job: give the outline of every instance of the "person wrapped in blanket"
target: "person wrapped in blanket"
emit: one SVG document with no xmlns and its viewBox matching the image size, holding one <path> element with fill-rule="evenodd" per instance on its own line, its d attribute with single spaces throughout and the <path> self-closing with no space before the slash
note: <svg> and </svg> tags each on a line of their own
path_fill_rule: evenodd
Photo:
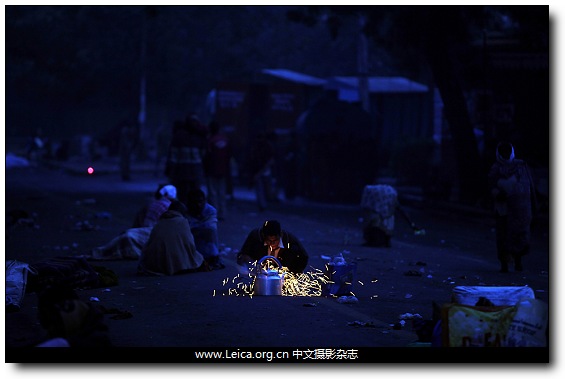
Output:
<svg viewBox="0 0 565 379">
<path fill-rule="evenodd" d="M 171 184 L 160 189 L 164 193 L 162 197 L 150 204 L 146 212 L 144 225 L 149 226 L 128 229 L 105 245 L 93 250 L 91 259 L 98 260 L 115 260 L 126 259 L 137 260 L 141 255 L 143 249 L 148 242 L 152 231 L 159 218 L 164 214 L 167 208 L 163 209 L 161 204 L 166 203 L 170 205 L 175 201 L 176 192 Z M 193 189 L 188 192 L 188 199 L 187 210 L 182 214 L 187 218 L 197 251 L 204 256 L 209 269 L 214 270 L 225 268 L 220 259 L 218 232 L 217 226 L 218 222 L 216 208 L 207 203 L 205 193 L 200 189 Z"/>
<path fill-rule="evenodd" d="M 207 202 L 205 193 L 200 188 L 192 188 L 187 195 L 187 217 L 195 242 L 197 250 L 203 255 L 211 270 L 223 269 L 225 266 L 221 261 L 219 249 L 218 226 L 218 218 L 216 208 Z"/>
<path fill-rule="evenodd" d="M 160 185 L 155 194 L 153 200 L 141 209 L 136 216 L 134 222 L 134 227 L 126 230 L 114 238 L 106 244 L 93 249 L 89 258 L 95 260 L 119 260 L 123 259 L 136 260 L 140 257 L 142 248 L 148 240 L 152 229 L 159 219 L 162 214 L 168 209 L 172 201 L 176 199 L 177 193 L 176 188 L 172 185 Z"/>
<path fill-rule="evenodd" d="M 38 292 L 38 312 L 39 324 L 47 331 L 46 340 L 34 345 L 38 347 L 113 347 L 113 343 L 109 337 L 108 330 L 104 317 L 104 310 L 95 303 L 82 300 L 74 289 L 67 285 L 59 284 L 44 288 Z"/>
<path fill-rule="evenodd" d="M 397 212 L 408 222 L 415 235 L 420 235 L 425 234 L 425 230 L 417 226 L 410 218 L 399 202 L 397 190 L 391 185 L 367 185 L 364 190 L 361 201 L 361 206 L 364 212 L 363 223 L 363 237 L 365 241 L 364 246 L 379 247 L 392 247 L 391 241 L 394 233 L 395 223 L 395 216 Z"/>
<path fill-rule="evenodd" d="M 162 214 L 159 220 L 153 228 L 150 235 L 149 239 L 143 248 L 139 259 L 137 273 L 140 275 L 145 275 L 168 276 L 192 272 L 203 271 L 210 271 L 207 263 L 203 255 L 197 250 L 194 237 L 191 230 L 187 217 L 187 208 L 182 202 L 175 200 L 171 204 L 166 212 Z"/>
</svg>

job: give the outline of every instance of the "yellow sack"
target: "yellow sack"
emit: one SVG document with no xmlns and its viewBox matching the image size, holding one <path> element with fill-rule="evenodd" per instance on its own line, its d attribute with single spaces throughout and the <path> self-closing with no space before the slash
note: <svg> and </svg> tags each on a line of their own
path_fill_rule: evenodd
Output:
<svg viewBox="0 0 565 379">
<path fill-rule="evenodd" d="M 495 347 L 506 346 L 506 339 L 508 331 L 516 313 L 516 307 L 512 306 L 508 307 L 500 306 L 490 307 L 472 306 L 456 304 L 446 304 L 442 309 L 442 346 L 451 347 Z"/>
</svg>

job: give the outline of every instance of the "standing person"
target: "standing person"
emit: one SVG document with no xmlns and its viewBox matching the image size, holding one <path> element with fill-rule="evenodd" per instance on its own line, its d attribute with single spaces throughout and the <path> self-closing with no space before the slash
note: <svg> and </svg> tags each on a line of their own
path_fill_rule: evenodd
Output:
<svg viewBox="0 0 565 379">
<path fill-rule="evenodd" d="M 163 123 L 162 123 L 158 129 L 156 135 L 156 148 L 155 167 L 154 176 L 158 177 L 162 166 L 162 162 L 166 161 L 168 148 L 171 141 L 171 128 Z"/>
<path fill-rule="evenodd" d="M 515 271 L 523 271 L 522 257 L 528 253 L 530 248 L 530 230 L 533 213 L 537 206 L 534 185 L 530 170 L 525 161 L 515 158 L 514 146 L 508 142 L 500 142 L 496 150 L 496 161 L 492 166 L 488 175 L 489 186 L 494 200 L 496 227 L 496 236 L 497 256 L 501 266 L 500 272 L 508 272 L 509 264 L 513 259 Z"/>
<path fill-rule="evenodd" d="M 267 207 L 268 194 L 270 190 L 270 186 L 272 178 L 272 172 L 275 161 L 275 152 L 273 146 L 265 133 L 261 132 L 256 136 L 250 155 L 249 162 L 249 167 L 251 179 L 251 184 L 255 191 L 257 204 L 260 211 L 264 211 Z"/>
<path fill-rule="evenodd" d="M 177 120 L 174 125 L 172 137 L 167 156 L 165 171 L 165 175 L 169 178 L 171 183 L 177 188 L 177 198 L 186 205 L 188 192 L 193 188 L 201 188 L 204 180 L 202 157 L 206 147 L 205 140 L 205 128 L 203 128 L 195 115 L 192 115 L 184 122 Z"/>
<path fill-rule="evenodd" d="M 302 273 L 306 267 L 308 262 L 308 253 L 298 238 L 293 233 L 281 229 L 280 223 L 276 220 L 268 220 L 261 226 L 250 231 L 244 242 L 242 247 L 237 256 L 237 264 L 242 265 L 256 261 L 267 255 L 276 257 L 280 261 L 282 266 L 288 268 L 290 272 L 297 273 Z"/>
<path fill-rule="evenodd" d="M 194 188 L 203 189 L 205 186 L 204 170 L 203 163 L 203 158 L 207 148 L 207 144 L 208 128 L 206 124 L 202 123 L 195 113 L 191 113 L 186 121 L 190 135 L 190 146 L 193 159 L 192 172 L 190 180 L 190 186 L 189 190 Z"/>
<path fill-rule="evenodd" d="M 281 171 L 279 176 L 284 192 L 285 199 L 292 200 L 296 197 L 299 192 L 299 175 L 297 175 L 299 167 L 298 166 L 298 158 L 299 144 L 297 132 L 292 132 L 288 143 L 286 146 L 281 165 Z"/>
<path fill-rule="evenodd" d="M 30 139 L 27 146 L 27 150 L 26 155 L 29 162 L 35 163 L 43 158 L 43 155 L 46 153 L 47 141 L 43 136 L 42 128 L 37 128 L 35 133 Z"/>
<path fill-rule="evenodd" d="M 226 203 L 227 203 L 226 192 L 228 178 L 231 174 L 231 169 L 230 165 L 232 154 L 230 143 L 228 137 L 221 130 L 220 124 L 216 121 L 212 121 L 209 125 L 210 135 L 207 142 L 207 149 L 205 157 L 205 167 L 204 167 L 207 185 L 208 197 L 210 204 L 216 208 L 219 220 L 223 220 L 227 212 Z"/>
<path fill-rule="evenodd" d="M 280 200 L 278 196 L 280 189 L 282 181 L 282 165 L 283 163 L 281 158 L 284 158 L 284 148 L 280 147 L 280 142 L 278 136 L 275 132 L 269 132 L 265 134 L 268 141 L 269 141 L 272 147 L 273 153 L 273 161 L 271 165 L 270 176 L 269 180 L 266 183 L 266 196 L 268 202 L 279 202 Z"/>
<path fill-rule="evenodd" d="M 137 143 L 138 138 L 138 132 L 136 126 L 130 120 L 121 122 L 119 145 L 119 151 L 120 169 L 121 177 L 123 181 L 131 181 L 131 160 L 134 149 Z"/>
</svg>

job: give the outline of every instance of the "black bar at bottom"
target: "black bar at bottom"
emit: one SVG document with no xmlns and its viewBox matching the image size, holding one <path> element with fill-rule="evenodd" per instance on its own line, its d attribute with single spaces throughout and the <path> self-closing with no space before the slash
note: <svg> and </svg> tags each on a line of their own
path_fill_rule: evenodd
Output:
<svg viewBox="0 0 565 379">
<path fill-rule="evenodd" d="M 170 348 L 125 348 L 119 347 L 99 349 L 95 348 L 5 348 L 5 363 L 104 363 L 172 363 L 176 364 L 197 363 L 324 363 L 362 364 L 410 363 L 550 363 L 550 355 L 549 348 L 443 348 L 419 347 L 379 348 L 364 347 L 358 348 L 266 347 L 248 347 L 236 348 L 232 347 Z"/>
</svg>

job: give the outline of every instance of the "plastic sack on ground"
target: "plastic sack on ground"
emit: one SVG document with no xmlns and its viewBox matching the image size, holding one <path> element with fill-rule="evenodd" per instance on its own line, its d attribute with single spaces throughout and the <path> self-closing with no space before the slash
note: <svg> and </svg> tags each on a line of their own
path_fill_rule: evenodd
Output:
<svg viewBox="0 0 565 379">
<path fill-rule="evenodd" d="M 39 292 L 50 286 L 58 286 L 63 285 L 72 288 L 96 288 L 100 287 L 99 275 L 90 263 L 87 262 L 85 258 L 81 257 L 67 256 L 60 256 L 46 259 L 29 264 L 34 274 L 30 276 L 28 286 L 28 292 Z"/>
<path fill-rule="evenodd" d="M 353 284 L 357 265 L 355 262 L 351 263 L 347 263 L 341 255 L 334 257 L 333 262 L 326 263 L 325 268 L 325 276 L 327 281 L 322 288 L 322 296 L 347 296 L 352 294 Z"/>
<path fill-rule="evenodd" d="M 452 291 L 452 302 L 457 304 L 475 306 L 481 297 L 487 299 L 496 306 L 513 306 L 517 304 L 517 302 L 525 298 L 533 299 L 535 296 L 534 292 L 531 287 L 523 286 L 455 286 Z"/>
<path fill-rule="evenodd" d="M 499 347 L 507 345 L 505 341 L 509 328 L 516 313 L 516 307 L 481 307 L 456 304 L 447 304 L 442 309 L 442 324 L 443 346 L 448 347 Z"/>
<path fill-rule="evenodd" d="M 547 347 L 548 317 L 548 305 L 541 300 L 524 298 L 512 306 L 494 306 L 488 307 L 453 304 L 446 304 L 442 309 L 442 346 L 451 347 Z"/>
<path fill-rule="evenodd" d="M 548 325 L 548 305 L 543 301 L 536 299 L 522 299 L 516 306 L 517 310 L 507 333 L 507 346 L 512 347 L 547 347 L 547 342 L 546 334 Z"/>
<path fill-rule="evenodd" d="M 5 292 L 6 304 L 6 312 L 14 312 L 20 309 L 26 290 L 27 280 L 28 274 L 31 270 L 29 264 L 15 260 L 6 260 L 6 278 L 5 282 L 6 286 Z"/>
</svg>

